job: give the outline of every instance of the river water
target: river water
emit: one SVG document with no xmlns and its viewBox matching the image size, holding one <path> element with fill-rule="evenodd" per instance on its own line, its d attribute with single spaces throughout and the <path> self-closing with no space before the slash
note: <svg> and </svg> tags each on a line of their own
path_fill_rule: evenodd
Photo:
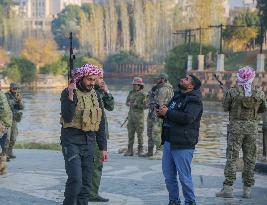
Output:
<svg viewBox="0 0 267 205">
<path fill-rule="evenodd" d="M 23 99 L 25 106 L 25 108 L 22 121 L 18 124 L 19 134 L 17 141 L 21 143 L 25 142 L 46 143 L 59 143 L 60 131 L 60 125 L 59 121 L 60 111 L 60 97 L 61 89 L 40 89 L 36 90 L 31 90 L 23 91 Z M 225 162 L 226 134 L 226 126 L 228 122 L 228 114 L 222 111 L 221 104 L 217 102 L 204 102 L 204 111 L 201 124 L 199 143 L 197 146 L 194 158 L 195 161 L 205 163 L 218 163 L 220 164 Z M 111 112 L 106 112 L 109 124 L 110 138 L 108 142 L 109 151 L 117 152 L 119 149 L 127 146 L 127 130 L 125 125 L 122 129 L 119 125 L 123 122 L 127 115 L 128 110 L 125 103 L 129 88 L 128 86 L 117 84 L 109 87 L 115 99 L 115 109 Z M 259 154 L 261 149 L 261 136 L 259 133 L 258 140 Z M 144 138 L 145 145 L 147 144 L 146 129 L 145 127 Z"/>
</svg>

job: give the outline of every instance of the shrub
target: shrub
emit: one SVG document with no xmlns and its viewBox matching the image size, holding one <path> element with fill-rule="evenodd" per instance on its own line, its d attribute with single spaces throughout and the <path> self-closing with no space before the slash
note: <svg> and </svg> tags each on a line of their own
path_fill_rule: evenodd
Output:
<svg viewBox="0 0 267 205">
<path fill-rule="evenodd" d="M 193 60 L 192 65 L 193 63 L 193 68 L 197 68 L 197 57 L 199 53 L 199 44 L 197 43 L 193 43 L 192 42 L 190 50 L 188 44 L 183 44 L 176 47 L 171 50 L 170 51 L 166 58 L 165 71 L 169 74 L 171 83 L 174 84 L 177 82 L 177 78 L 180 78 L 184 76 L 186 72 L 188 55 L 192 55 L 193 56 Z M 210 52 L 215 55 L 216 49 L 211 46 L 207 46 L 203 45 L 202 47 L 202 51 L 203 55 L 207 56 Z"/>
</svg>

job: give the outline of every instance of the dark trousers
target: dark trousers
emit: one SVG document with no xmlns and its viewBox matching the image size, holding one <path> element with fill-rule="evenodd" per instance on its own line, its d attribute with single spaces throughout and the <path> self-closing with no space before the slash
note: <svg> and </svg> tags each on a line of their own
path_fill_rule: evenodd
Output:
<svg viewBox="0 0 267 205">
<path fill-rule="evenodd" d="M 5 147 L 8 135 L 7 134 L 6 132 L 1 138 L 0 136 L 0 144 L 2 151 L 2 153 L 5 153 L 6 152 Z"/>
<path fill-rule="evenodd" d="M 92 185 L 93 162 L 94 156 L 93 158 L 94 152 L 95 140 L 92 139 L 87 142 L 87 144 L 81 144 L 83 145 L 62 142 L 62 149 L 64 157 L 65 163 L 65 167 L 68 178 L 66 183 L 65 192 L 64 194 L 65 198 L 62 205 L 87 205 L 89 200 L 90 193 Z"/>
</svg>

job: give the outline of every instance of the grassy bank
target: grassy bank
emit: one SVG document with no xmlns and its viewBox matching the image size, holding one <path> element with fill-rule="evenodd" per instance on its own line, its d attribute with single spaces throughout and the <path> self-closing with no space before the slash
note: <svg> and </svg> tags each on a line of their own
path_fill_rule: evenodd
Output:
<svg viewBox="0 0 267 205">
<path fill-rule="evenodd" d="M 32 143 L 16 143 L 15 148 L 16 149 L 37 149 L 52 150 L 60 151 L 61 150 L 61 146 L 58 144 L 48 144 Z"/>
</svg>

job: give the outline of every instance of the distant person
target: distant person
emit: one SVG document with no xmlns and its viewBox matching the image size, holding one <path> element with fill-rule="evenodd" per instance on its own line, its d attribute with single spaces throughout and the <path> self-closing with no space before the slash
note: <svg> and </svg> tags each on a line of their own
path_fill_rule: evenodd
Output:
<svg viewBox="0 0 267 205">
<path fill-rule="evenodd" d="M 17 123 L 21 121 L 22 115 L 21 109 L 22 111 L 24 108 L 22 100 L 22 96 L 20 92 L 19 93 L 19 88 L 17 84 L 15 83 L 10 83 L 10 87 L 9 92 L 6 93 L 6 96 L 11 109 L 12 110 L 13 118 L 12 124 L 6 144 L 7 156 L 7 160 L 16 158 L 15 154 L 13 153 L 13 149 L 15 144 L 18 133 Z"/>
<path fill-rule="evenodd" d="M 254 172 L 256 161 L 256 138 L 258 127 L 258 113 L 266 112 L 266 104 L 265 95 L 261 88 L 256 87 L 254 84 L 255 73 L 254 68 L 246 67 L 238 69 L 236 85 L 228 90 L 225 94 L 223 104 L 224 111 L 229 112 L 229 119 L 228 134 L 226 154 L 227 159 L 224 171 L 225 180 L 224 181 L 222 190 L 215 195 L 219 197 L 229 198 L 233 197 L 233 185 L 236 178 L 236 162 L 239 157 L 239 152 L 242 147 L 243 154 L 244 168 L 242 175 L 243 183 L 243 198 L 251 198 L 251 188 L 254 184 Z"/>
<path fill-rule="evenodd" d="M 162 119 L 158 118 L 156 115 L 156 106 L 158 106 L 167 105 L 169 101 L 173 96 L 173 90 L 172 86 L 169 82 L 168 79 L 168 75 L 165 73 L 161 73 L 157 78 L 155 82 L 157 83 L 154 85 L 149 93 L 148 100 L 148 102 L 147 102 L 149 110 L 147 118 L 147 125 L 148 147 L 148 151 L 144 156 L 150 157 L 150 159 L 162 159 L 161 141 L 162 123 Z M 155 153 L 153 153 L 153 149 L 155 145 L 156 149 Z"/>
<path fill-rule="evenodd" d="M 189 75 L 179 81 L 179 91 L 175 92 L 174 96 L 170 101 L 167 106 L 165 104 L 156 110 L 157 116 L 163 119 L 162 142 L 163 146 L 162 168 L 165 179 L 166 186 L 169 193 L 169 205 L 181 205 L 181 202 L 179 194 L 179 188 L 177 178 L 177 173 L 178 173 L 180 182 L 182 186 L 183 193 L 185 200 L 185 205 L 196 205 L 196 201 L 195 197 L 191 172 L 191 165 L 195 148 L 195 146 L 198 142 L 200 122 L 203 111 L 203 107 L 200 88 L 201 86 L 201 81 L 193 75 Z"/>
<path fill-rule="evenodd" d="M 146 96 L 143 91 L 144 87 L 144 83 L 141 77 L 135 77 L 132 82 L 133 88 L 129 93 L 127 97 L 126 104 L 129 108 L 128 117 L 128 123 L 127 127 L 128 133 L 128 149 L 124 156 L 133 156 L 133 148 L 135 136 L 135 133 L 137 133 L 138 145 L 138 156 L 142 156 L 144 154 L 143 149 L 143 142 L 144 120 L 144 111 L 146 108 Z"/>
<path fill-rule="evenodd" d="M 97 66 L 87 64 L 79 68 L 75 69 L 73 73 L 73 78 L 74 82 L 70 83 L 67 88 L 62 91 L 61 98 L 61 122 L 62 126 L 61 131 L 61 142 L 62 150 L 65 162 L 65 167 L 68 178 L 66 184 L 63 205 L 87 205 L 90 197 L 90 193 L 92 189 L 93 162 L 94 158 L 95 142 L 96 140 L 104 162 L 108 160 L 107 146 L 107 142 L 105 134 L 105 124 L 102 103 L 100 96 L 94 89 L 96 80 L 100 71 Z"/>
<path fill-rule="evenodd" d="M 90 193 L 90 197 L 89 201 L 94 202 L 106 202 L 110 200 L 103 197 L 99 195 L 99 190 L 102 173 L 103 165 L 102 155 L 100 150 L 96 145 L 96 148 L 94 156 L 94 166 L 93 173 L 92 186 L 92 190 Z M 101 69 L 97 79 L 96 80 L 95 90 L 98 92 L 102 102 L 104 108 L 109 111 L 113 111 L 114 109 L 114 99 L 108 88 L 107 84 L 105 83 L 104 78 L 103 70 Z M 105 135 L 107 139 L 109 138 L 108 123 L 104 110 L 103 111 L 102 115 L 103 113 L 105 124 Z"/>
</svg>

